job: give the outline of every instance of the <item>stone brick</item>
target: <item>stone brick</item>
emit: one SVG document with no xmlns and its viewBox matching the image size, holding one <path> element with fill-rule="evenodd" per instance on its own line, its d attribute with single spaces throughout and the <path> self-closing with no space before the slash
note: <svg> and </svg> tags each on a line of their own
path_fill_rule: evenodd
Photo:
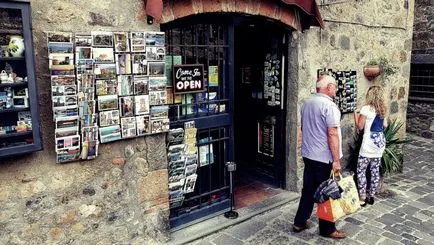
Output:
<svg viewBox="0 0 434 245">
<path fill-rule="evenodd" d="M 62 229 L 55 227 L 50 230 L 50 233 L 49 233 L 52 240 L 60 240 L 64 238 L 65 236 L 65 235 Z"/>
<path fill-rule="evenodd" d="M 401 87 L 399 88 L 398 99 L 403 99 L 406 93 L 405 94 L 406 90 L 405 87 Z"/>
<path fill-rule="evenodd" d="M 75 210 L 68 210 L 66 213 L 59 218 L 58 223 L 61 225 L 69 225 L 76 222 L 77 221 L 76 212 Z"/>
<path fill-rule="evenodd" d="M 89 16 L 90 20 L 89 23 L 90 25 L 107 26 L 114 26 L 115 18 L 112 16 L 107 16 L 102 14 L 91 12 L 89 12 Z"/>
<path fill-rule="evenodd" d="M 185 17 L 190 15 L 195 12 L 194 11 L 192 4 L 190 0 L 180 0 L 182 1 L 177 1 L 176 5 L 174 5 L 173 12 L 175 19 Z"/>
<path fill-rule="evenodd" d="M 221 0 L 208 1 L 204 0 L 202 1 L 203 7 L 203 12 L 206 13 L 220 12 L 222 11 L 221 4 Z"/>
<path fill-rule="evenodd" d="M 350 48 L 350 38 L 347 36 L 343 35 L 339 37 L 339 45 L 341 49 L 345 50 L 349 50 Z"/>
<path fill-rule="evenodd" d="M 119 158 L 114 158 L 112 161 L 113 164 L 117 165 L 121 165 L 125 164 L 125 158 L 117 157 Z"/>
<path fill-rule="evenodd" d="M 163 198 L 168 195 L 168 174 L 167 170 L 158 170 L 156 171 L 149 172 L 147 176 L 139 178 L 138 183 L 138 198 L 139 204 L 146 201 L 150 201 L 158 199 Z"/>
</svg>

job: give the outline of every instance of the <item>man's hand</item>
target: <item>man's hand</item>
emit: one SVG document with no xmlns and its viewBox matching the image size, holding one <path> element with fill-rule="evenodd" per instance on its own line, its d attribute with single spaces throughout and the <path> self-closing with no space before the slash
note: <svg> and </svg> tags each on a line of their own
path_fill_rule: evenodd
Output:
<svg viewBox="0 0 434 245">
<path fill-rule="evenodd" d="M 332 163 L 332 168 L 334 172 L 338 172 L 342 169 L 341 168 L 340 160 L 334 160 Z"/>
</svg>

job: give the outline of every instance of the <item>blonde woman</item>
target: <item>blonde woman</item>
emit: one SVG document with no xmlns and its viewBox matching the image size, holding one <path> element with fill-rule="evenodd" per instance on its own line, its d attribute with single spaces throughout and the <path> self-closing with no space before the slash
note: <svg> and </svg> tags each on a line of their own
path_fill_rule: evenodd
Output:
<svg viewBox="0 0 434 245">
<path fill-rule="evenodd" d="M 383 129 L 387 127 L 386 114 L 386 106 L 383 89 L 379 86 L 371 86 L 366 93 L 365 104 L 360 110 L 360 114 L 356 112 L 354 114 L 354 118 L 357 129 L 360 131 L 364 129 L 363 139 L 359 154 L 357 168 L 357 177 L 359 190 L 360 204 L 363 208 L 367 204 L 374 204 L 374 196 L 377 190 L 380 176 L 380 170 L 381 158 L 386 146 L 386 142 Z M 366 171 L 369 165 L 370 167 L 371 178 L 369 191 L 367 187 Z"/>
</svg>

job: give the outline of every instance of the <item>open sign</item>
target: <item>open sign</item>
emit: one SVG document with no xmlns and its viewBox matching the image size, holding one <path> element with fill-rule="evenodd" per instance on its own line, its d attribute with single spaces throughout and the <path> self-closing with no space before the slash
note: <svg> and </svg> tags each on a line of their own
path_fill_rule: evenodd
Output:
<svg viewBox="0 0 434 245">
<path fill-rule="evenodd" d="M 192 93 L 205 91 L 204 76 L 203 72 L 204 68 L 203 64 L 195 64 L 191 65 L 173 65 L 173 85 L 175 94 Z"/>
</svg>

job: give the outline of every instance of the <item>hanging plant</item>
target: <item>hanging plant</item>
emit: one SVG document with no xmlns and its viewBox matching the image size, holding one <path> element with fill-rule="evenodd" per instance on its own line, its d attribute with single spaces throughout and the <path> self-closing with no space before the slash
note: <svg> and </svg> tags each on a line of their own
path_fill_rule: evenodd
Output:
<svg viewBox="0 0 434 245">
<path fill-rule="evenodd" d="M 393 65 L 389 63 L 389 60 L 385 57 L 380 57 L 380 58 L 369 61 L 365 67 L 364 68 L 364 74 L 366 78 L 370 81 L 374 80 L 376 78 L 381 75 L 384 80 L 388 80 L 388 76 L 392 75 L 396 73 L 398 69 L 398 67 Z"/>
</svg>

